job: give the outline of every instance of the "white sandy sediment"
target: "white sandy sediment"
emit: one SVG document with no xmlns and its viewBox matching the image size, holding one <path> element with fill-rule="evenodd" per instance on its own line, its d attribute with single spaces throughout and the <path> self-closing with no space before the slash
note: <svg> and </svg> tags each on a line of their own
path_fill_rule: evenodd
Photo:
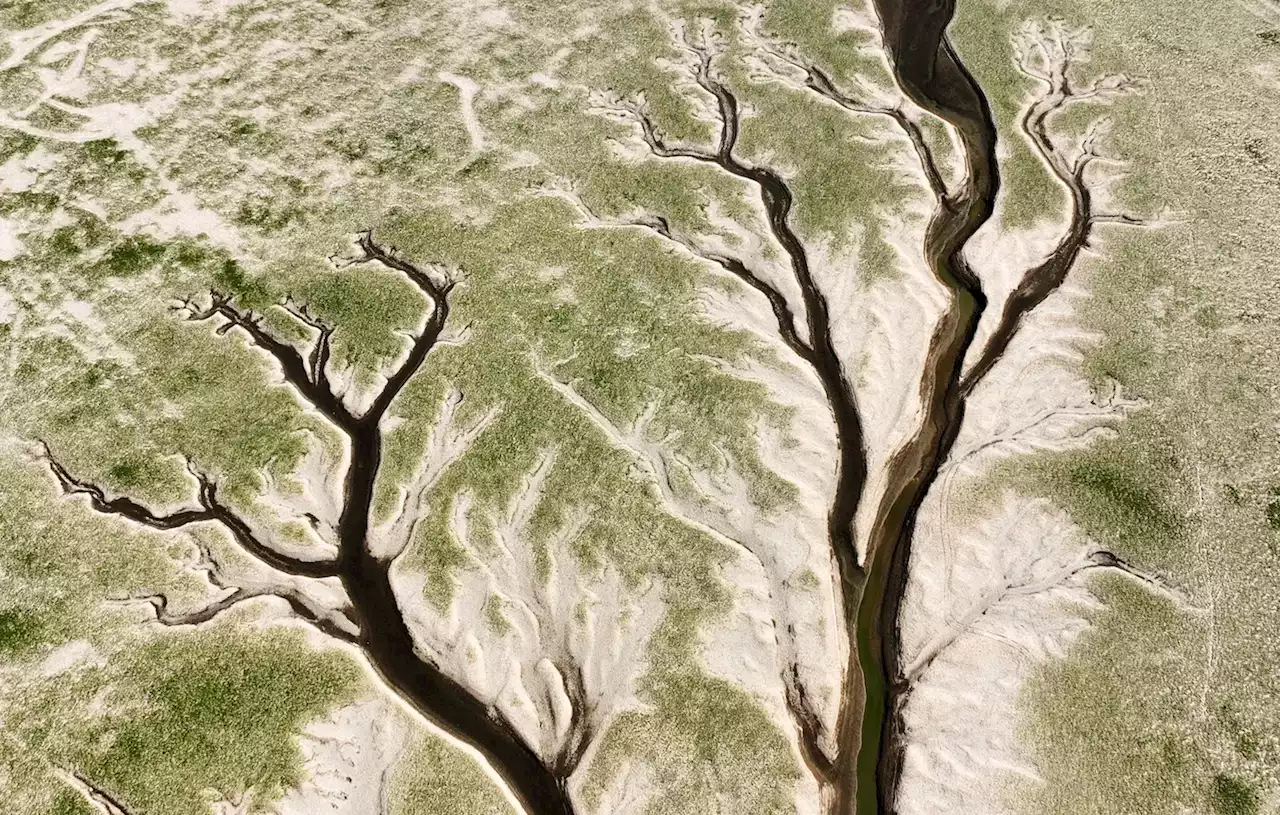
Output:
<svg viewBox="0 0 1280 815">
<path fill-rule="evenodd" d="M 90 642 L 83 640 L 75 640 L 57 647 L 46 656 L 35 669 L 42 678 L 50 678 L 61 675 L 79 666 L 88 666 L 99 667 L 106 664 L 105 658 Z"/>
<path fill-rule="evenodd" d="M 665 616 L 662 586 L 656 581 L 631 587 L 612 564 L 591 572 L 581 567 L 571 549 L 587 520 L 581 513 L 570 513 L 563 526 L 545 541 L 546 573 L 541 572 L 529 526 L 555 461 L 555 450 L 545 450 L 506 507 L 498 511 L 477 505 L 469 494 L 460 494 L 453 502 L 450 527 L 456 541 L 472 554 L 472 566 L 457 575 L 452 603 L 443 611 L 427 602 L 426 575 L 398 567 L 392 574 L 416 647 L 479 698 L 500 712 L 550 765 L 565 748 L 575 703 L 597 737 L 618 713 L 644 707 L 639 697 L 639 681 L 647 670 L 648 642 Z M 477 538 L 472 523 L 478 512 L 487 516 L 488 539 Z"/>
<path fill-rule="evenodd" d="M 826 513 L 836 483 L 832 452 L 836 430 L 815 374 L 792 357 L 791 352 L 776 340 L 776 322 L 766 300 L 743 287 L 735 297 L 708 292 L 703 301 L 711 318 L 749 327 L 757 336 L 772 337 L 781 365 L 748 362 L 721 366 L 725 372 L 765 387 L 773 401 L 791 410 L 791 420 L 785 428 L 776 428 L 764 420 L 757 425 L 757 450 L 763 464 L 796 487 L 797 502 L 770 514 L 751 503 L 748 486 L 733 472 L 694 475 L 702 495 L 720 514 L 716 527 L 745 548 L 726 568 L 724 580 L 736 593 L 735 611 L 704 633 L 703 657 L 712 673 L 732 678 L 756 693 L 785 734 L 794 730 L 782 702 L 779 678 L 788 665 L 795 663 L 820 715 L 833 726 L 843 661 L 843 637 L 835 621 L 836 598 L 830 580 L 830 557 L 826 541 Z"/>
<path fill-rule="evenodd" d="M 232 8 L 245 2 L 245 0 L 167 0 L 167 8 L 170 14 L 181 19 L 196 19 L 204 17 L 219 17 L 224 15 Z"/>
<path fill-rule="evenodd" d="M 25 247 L 20 238 L 20 227 L 18 223 L 8 218 L 0 217 L 0 262 L 12 261 L 20 255 Z"/>
<path fill-rule="evenodd" d="M 1001 318 L 1004 302 L 1021 281 L 1024 273 L 1050 256 L 1067 228 L 1070 214 L 1065 208 L 1027 228 L 1009 229 L 1003 225 L 1005 198 L 1004 194 L 998 199 L 995 215 L 978 232 L 966 247 L 966 257 L 981 276 L 984 290 L 990 301 L 966 361 L 971 364 L 981 352 Z M 1080 291 L 1074 280 L 1070 278 L 1063 288 L 1068 291 Z"/>
<path fill-rule="evenodd" d="M 305 779 L 273 806 L 278 815 L 364 815 L 389 811 L 391 779 L 395 766 L 411 736 L 412 724 L 395 705 L 381 698 L 373 698 L 339 709 L 323 719 L 308 723 L 299 739 L 304 758 Z"/>
<path fill-rule="evenodd" d="M 471 78 L 447 72 L 440 72 L 437 77 L 443 82 L 458 88 L 461 116 L 470 140 L 472 152 L 479 152 L 485 150 L 486 142 L 484 131 L 475 112 L 474 101 L 481 87 Z"/>
<path fill-rule="evenodd" d="M 1044 661 L 1060 657 L 1087 626 L 1082 612 L 1098 604 L 1088 588 L 1087 572 L 1072 572 L 1091 547 L 1065 515 L 1046 504 L 1009 493 L 993 515 L 958 536 L 955 559 L 944 566 L 940 541 L 928 534 L 917 535 L 918 558 L 906 612 L 913 634 L 905 643 L 908 669 L 919 673 L 907 710 L 907 753 L 901 789 L 900 810 L 911 815 L 952 811 L 995 813 L 1012 812 L 1006 798 L 1010 785 L 1038 777 L 1017 737 L 1020 715 L 1017 703 L 1022 685 Z"/>
<path fill-rule="evenodd" d="M 824 252 L 814 253 L 815 275 L 831 302 L 834 342 L 854 389 L 863 423 L 864 448 L 867 457 L 868 481 L 855 523 L 860 548 L 865 552 L 865 538 L 878 507 L 878 497 L 885 486 L 885 466 L 894 452 L 916 432 L 922 415 L 919 397 L 920 376 L 934 324 L 947 305 L 947 296 L 917 252 L 923 238 L 923 218 L 885 218 L 883 237 L 894 250 L 897 260 L 893 276 L 867 282 L 850 256 L 834 257 Z"/>
<path fill-rule="evenodd" d="M 777 323 L 766 300 L 743 286 L 734 295 L 708 289 L 702 303 L 711 320 L 748 329 L 776 352 L 783 365 L 725 366 L 726 372 L 765 386 L 774 400 L 794 410 L 791 426 L 781 433 L 762 423 L 759 432 L 759 452 L 765 464 L 796 486 L 800 501 L 770 516 L 751 504 L 745 484 L 726 482 L 724 476 L 702 490 L 732 518 L 723 531 L 755 552 L 755 558 L 742 555 L 726 567 L 724 578 L 735 594 L 734 610 L 703 633 L 702 655 L 707 670 L 741 684 L 758 699 L 782 732 L 794 739 L 796 728 L 785 707 L 781 677 L 795 664 L 801 685 L 830 735 L 834 730 L 847 647 L 832 581 L 833 569 L 826 534 L 826 517 L 835 487 L 835 431 L 829 407 L 814 373 L 779 341 Z M 822 249 L 809 252 L 814 275 L 829 299 L 836 347 L 855 385 L 863 414 L 872 475 L 869 495 L 882 488 L 883 464 L 919 423 L 918 378 L 901 372 L 920 370 L 934 320 L 945 305 L 945 295 L 922 262 L 912 260 L 912 248 L 920 241 L 923 218 L 888 221 L 885 234 L 901 260 L 899 275 L 868 283 L 859 274 L 857 245 L 838 255 Z M 757 241 L 740 241 L 734 252 L 768 273 L 789 300 L 804 338 L 808 336 L 803 302 L 789 269 Z M 806 775 L 796 794 L 802 812 L 818 811 L 817 785 Z M 868 524 L 875 501 L 864 502 L 860 525 Z M 716 226 L 731 235 L 728 223 Z"/>
<path fill-rule="evenodd" d="M 965 505 L 965 488 L 1002 459 L 1036 450 L 1060 450 L 1083 446 L 1108 433 L 1141 403 L 1112 388 L 1095 393 L 1078 373 L 1082 349 L 1096 339 L 1078 329 L 1073 310 L 1082 292 L 1068 288 L 1054 294 L 1031 315 L 997 367 L 971 397 L 965 424 L 951 456 L 921 510 L 912 556 L 912 569 L 902 617 L 904 662 L 915 683 L 907 709 L 907 754 L 901 791 L 901 808 L 908 815 L 965 810 L 995 814 L 1010 811 L 1006 799 L 1011 783 L 1037 778 L 1016 735 L 1020 719 L 1017 701 L 1023 682 L 1046 660 L 1060 657 L 1086 626 L 1083 611 L 1097 604 L 1087 585 L 1091 569 L 1082 567 L 1094 547 L 1059 509 L 1008 491 L 992 506 Z"/>
</svg>

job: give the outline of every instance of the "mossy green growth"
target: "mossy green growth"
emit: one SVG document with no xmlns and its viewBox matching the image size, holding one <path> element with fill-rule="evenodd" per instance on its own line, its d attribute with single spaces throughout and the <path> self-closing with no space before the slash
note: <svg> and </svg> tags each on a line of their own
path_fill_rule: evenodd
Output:
<svg viewBox="0 0 1280 815">
<path fill-rule="evenodd" d="M 20 192 L 8 193 L 0 196 L 0 214 L 11 215 L 20 213 L 26 215 L 48 215 L 56 209 L 61 199 L 57 194 L 45 192 L 27 190 Z M 0 150 L 0 156 L 4 152 Z"/>
<path fill-rule="evenodd" d="M 757 421 L 785 424 L 787 414 L 770 403 L 762 387 L 724 372 L 715 360 L 744 361 L 758 352 L 748 335 L 715 325 L 695 315 L 699 269 L 678 258 L 656 252 L 653 240 L 623 232 L 577 229 L 562 220 L 562 207 L 544 200 L 511 205 L 485 229 L 458 229 L 417 212 L 388 225 L 382 232 L 410 258 L 447 258 L 465 270 L 464 283 L 456 290 L 451 321 L 471 327 L 468 343 L 434 351 L 425 369 L 409 386 L 392 410 L 408 420 L 388 437 L 381 508 L 394 506 L 394 490 L 416 468 L 444 394 L 451 388 L 464 394 L 463 410 L 474 419 L 492 408 L 498 416 L 440 482 L 431 510 L 424 517 L 418 564 L 445 578 L 466 558 L 447 530 L 450 497 L 464 487 L 475 498 L 476 518 L 505 506 L 541 450 L 555 449 L 556 461 L 533 522 L 535 539 L 557 528 L 568 511 L 597 509 L 579 544 L 582 549 L 609 552 L 628 568 L 651 568 L 671 535 L 644 482 L 626 475 L 635 458 L 612 443 L 589 418 L 553 390 L 536 370 L 539 363 L 572 387 L 621 429 L 629 426 L 653 404 L 657 407 L 648 431 L 651 438 L 672 438 L 671 447 L 697 466 L 718 470 L 728 460 L 746 477 L 760 506 L 776 510 L 794 498 L 793 487 L 762 466 L 755 445 Z"/>
<path fill-rule="evenodd" d="M 1011 462 L 1003 466 L 996 478 L 1009 478 L 1023 491 L 1057 500 L 1092 537 L 1128 554 L 1150 556 L 1158 560 L 1175 550 L 1187 533 L 1188 523 L 1183 511 L 1173 501 L 1173 489 L 1182 475 L 1179 461 L 1169 453 L 1170 446 L 1157 443 L 1166 431 L 1154 416 L 1140 414 L 1130 419 L 1132 425 L 1118 438 L 1095 444 L 1088 448 Z"/>
<path fill-rule="evenodd" d="M 1072 462 L 1061 472 L 1067 489 L 1082 500 L 1095 502 L 1100 508 L 1107 524 L 1118 532 L 1117 537 L 1123 537 L 1124 533 L 1147 527 L 1156 532 L 1176 532 L 1179 521 L 1175 513 L 1163 504 L 1162 497 L 1158 492 L 1142 482 L 1140 474 L 1111 461 L 1092 458 L 1083 458 Z"/>
<path fill-rule="evenodd" d="M 492 595 L 485 601 L 483 613 L 485 622 L 492 632 L 500 636 L 505 635 L 514 629 L 505 614 L 505 602 L 498 595 Z"/>
<path fill-rule="evenodd" d="M 91 214 L 80 212 L 70 214 L 71 223 L 61 226 L 54 230 L 47 243 L 49 250 L 67 259 L 75 258 L 88 250 L 97 248 L 112 237 L 112 230 Z"/>
<path fill-rule="evenodd" d="M 1265 508 L 1265 515 L 1267 522 L 1271 529 L 1280 531 L 1280 487 L 1272 487 Z"/>
<path fill-rule="evenodd" d="M 316 275 L 314 269 L 322 266 L 318 258 L 313 267 L 300 274 L 296 271 L 276 275 L 279 287 L 288 286 L 291 294 L 315 313 L 336 328 L 333 338 L 336 366 L 354 366 L 360 382 L 373 386 L 374 372 L 386 369 L 402 354 L 406 345 L 404 334 L 418 329 L 430 307 L 420 291 L 397 273 L 379 273 L 376 267 L 359 267 L 333 272 L 328 270 Z M 434 262 L 435 256 L 411 259 L 425 268 Z"/>
<path fill-rule="evenodd" d="M 1240 706 L 1228 697 L 1218 701 L 1215 712 L 1217 722 L 1232 743 L 1237 754 L 1247 761 L 1256 761 L 1263 757 L 1264 750 L 1268 749 L 1265 737 L 1249 724 L 1239 708 Z"/>
<path fill-rule="evenodd" d="M 7 160 L 11 157 L 21 155 L 28 155 L 40 144 L 41 140 L 33 136 L 15 131 L 7 131 L 0 135 L 0 158 Z"/>
<path fill-rule="evenodd" d="M 766 85 L 755 85 L 742 78 L 734 87 L 758 112 L 743 122 L 740 153 L 745 156 L 782 156 L 799 171 L 789 182 L 796 196 L 795 225 L 807 238 L 824 240 L 835 250 L 843 249 L 861 231 L 863 253 L 862 262 L 881 277 L 891 274 L 896 260 L 885 245 L 879 217 L 906 211 L 905 203 L 922 195 L 922 189 L 914 180 L 892 165 L 891 160 L 901 146 L 895 142 L 871 143 L 893 126 L 881 117 L 851 115 L 798 91 Z M 740 76 L 746 72 L 735 68 L 730 76 Z M 788 122 L 788 127 L 777 127 L 778 122 Z"/>
<path fill-rule="evenodd" d="M 134 354 L 139 364 L 126 366 L 108 358 L 86 366 L 77 351 L 60 340 L 28 344 L 19 355 L 19 383 L 41 381 L 41 388 L 18 388 L 8 405 L 17 411 L 16 431 L 26 438 L 43 438 L 75 473 L 130 493 L 135 499 L 166 502 L 191 501 L 193 488 L 176 453 L 184 453 L 205 469 L 225 476 L 226 494 L 246 503 L 259 487 L 262 468 L 273 462 L 288 469 L 305 452 L 305 437 L 299 432 L 310 425 L 287 390 L 270 386 L 268 377 L 273 375 L 237 332 L 215 336 L 209 323 L 185 324 L 160 298 L 143 300 L 122 294 L 103 299 L 100 312 L 119 320 L 117 340 Z"/>
<path fill-rule="evenodd" d="M 107 469 L 107 474 L 112 483 L 126 489 L 139 487 L 162 482 L 169 474 L 157 467 L 155 462 L 143 459 L 124 459 L 113 464 Z"/>
<path fill-rule="evenodd" d="M 32 650 L 42 642 L 45 627 L 42 618 L 39 614 L 23 608 L 0 609 L 0 657 L 12 657 Z"/>
<path fill-rule="evenodd" d="M 704 610 L 674 606 L 649 647 L 650 672 L 641 689 L 650 710 L 622 713 L 606 735 L 583 783 L 583 793 L 590 806 L 597 806 L 626 761 L 639 759 L 653 772 L 652 782 L 656 795 L 649 807 L 673 815 L 696 815 L 721 808 L 756 815 L 789 815 L 795 811 L 794 788 L 801 775 L 784 736 L 754 699 L 734 683 L 702 673 L 691 659 L 699 646 L 699 633 L 707 616 Z"/>
<path fill-rule="evenodd" d="M 79 501 L 59 500 L 46 470 L 19 460 L 10 446 L 0 458 L 0 599 L 0 661 L 11 660 L 17 663 L 37 657 L 46 649 L 72 639 L 91 637 L 105 621 L 99 603 L 107 593 L 132 590 L 145 585 L 166 586 L 172 566 L 155 536 L 133 533 L 124 525 L 89 513 Z"/>
<path fill-rule="evenodd" d="M 1026 689 L 1024 700 L 1029 717 L 1024 734 L 1034 746 L 1052 747 L 1054 752 L 1040 751 L 1039 769 L 1048 783 L 1029 785 L 1025 791 L 1027 809 L 1046 813 L 1177 812 L 1181 806 L 1196 807 L 1206 792 L 1202 768 L 1206 759 L 1192 738 L 1198 693 L 1193 677 L 1170 667 L 1193 654 L 1200 641 L 1190 634 L 1189 620 L 1168 601 L 1123 578 L 1105 578 L 1097 584 L 1112 608 L 1092 615 L 1096 628 L 1083 636 L 1073 651 L 1073 659 L 1048 666 Z M 1161 675 L 1161 683 L 1144 683 L 1143 677 Z M 1141 647 L 1130 638 L 1141 633 Z"/>
<path fill-rule="evenodd" d="M 170 815 L 208 815 L 207 788 L 231 794 L 255 785 L 257 801 L 265 801 L 296 780 L 301 761 L 294 735 L 302 725 L 352 698 L 361 688 L 361 671 L 344 656 L 314 651 L 297 630 L 265 633 L 228 626 L 151 638 L 130 614 L 104 613 L 103 599 L 145 588 L 185 593 L 177 562 L 189 545 L 153 533 L 133 531 L 119 520 L 92 513 L 81 500 L 59 499 L 46 470 L 38 463 L 21 461 L 10 447 L 0 461 L 0 636 L 0 713 L 7 721 L 0 744 L 1 763 L 14 787 L 3 795 L 20 815 L 83 811 L 46 766 L 73 767 L 126 801 L 133 811 Z M 96 657 L 49 677 L 29 665 L 72 639 L 85 644 Z"/>
<path fill-rule="evenodd" d="M 54 800 L 48 815 L 98 815 L 98 811 L 79 794 L 70 790 L 60 790 Z"/>
<path fill-rule="evenodd" d="M 512 815 L 513 811 L 504 797 L 474 762 L 439 739 L 426 737 L 409 748 L 402 757 L 392 779 L 392 811 L 400 815 Z"/>
<path fill-rule="evenodd" d="M 162 243 L 157 243 L 144 236 L 130 236 L 108 249 L 100 263 L 109 276 L 129 277 L 142 273 L 153 266 L 166 255 L 167 247 Z"/>
<path fill-rule="evenodd" d="M 766 31 L 782 41 L 796 43 L 806 55 L 839 81 L 859 71 L 875 79 L 888 80 L 883 63 L 865 48 L 872 41 L 869 32 L 852 27 L 837 32 L 835 17 L 846 4 L 837 0 L 779 0 L 769 5 L 763 22 Z"/>
<path fill-rule="evenodd" d="M 234 296 L 242 303 L 244 308 L 262 308 L 273 301 L 275 293 L 260 277 L 250 276 L 238 261 L 229 258 L 224 260 L 219 268 L 212 274 L 211 279 L 214 288 L 218 293 Z"/>
<path fill-rule="evenodd" d="M 1219 774 L 1213 778 L 1210 800 L 1215 815 L 1256 815 L 1259 811 L 1261 796 L 1254 786 L 1236 777 L 1225 774 Z"/>
<path fill-rule="evenodd" d="M 94 140 L 84 143 L 83 148 L 86 155 L 92 162 L 102 165 L 110 165 L 126 161 L 129 155 L 114 138 Z"/>
<path fill-rule="evenodd" d="M 112 717 L 87 744 L 109 744 L 103 753 L 88 752 L 80 758 L 87 774 L 115 790 L 140 811 L 180 815 L 203 815 L 207 812 L 206 789 L 233 799 L 252 787 L 261 798 L 271 800 L 300 779 L 301 756 L 294 738 L 307 721 L 353 698 L 359 684 L 359 669 L 344 656 L 314 652 L 297 632 L 254 633 L 228 626 L 195 636 L 173 635 L 149 644 L 129 655 L 119 699 L 140 698 L 144 705 L 137 714 Z"/>
</svg>

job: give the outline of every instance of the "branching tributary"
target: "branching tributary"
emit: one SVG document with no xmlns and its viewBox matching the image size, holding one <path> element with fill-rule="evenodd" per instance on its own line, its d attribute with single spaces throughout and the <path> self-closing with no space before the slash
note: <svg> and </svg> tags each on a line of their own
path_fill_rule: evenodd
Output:
<svg viewBox="0 0 1280 815">
<path fill-rule="evenodd" d="M 991 217 L 1001 180 L 996 155 L 997 131 L 987 98 L 949 43 L 945 33 L 955 10 L 955 0 L 875 0 L 886 47 L 898 85 L 917 105 L 950 125 L 960 137 L 966 173 L 959 189 L 940 196 L 924 239 L 923 254 L 935 277 L 950 291 L 951 301 L 931 336 L 920 384 L 924 418 L 914 438 L 896 452 L 888 464 L 888 484 L 868 536 L 867 580 L 857 618 L 857 648 L 866 699 L 856 772 L 842 778 L 834 814 L 895 812 L 904 754 L 904 707 L 911 688 L 904 674 L 898 621 L 909 571 L 912 542 L 919 508 L 951 451 L 962 426 L 968 397 L 1003 355 L 1025 317 L 1061 285 L 1088 242 L 1094 224 L 1104 221 L 1129 222 L 1122 217 L 1095 214 L 1084 176 L 1090 154 L 1068 165 L 1050 142 L 1046 128 L 1048 117 L 1084 94 L 1073 94 L 1065 62 L 1045 75 L 1050 88 L 1020 120 L 1021 129 L 1071 196 L 1071 220 L 1050 256 L 1026 270 L 971 367 L 964 368 L 988 304 L 979 275 L 969 266 L 963 251 L 972 237 Z"/>
<path fill-rule="evenodd" d="M 235 593 L 197 616 L 206 620 L 242 599 L 271 594 L 287 601 L 295 613 L 331 636 L 359 647 L 386 686 L 432 723 L 476 748 L 501 776 L 524 810 L 533 815 L 574 815 L 567 783 L 572 768 L 551 767 L 532 749 L 508 719 L 419 652 L 392 583 L 391 568 L 398 553 L 377 554 L 370 537 L 376 484 L 383 457 L 382 423 L 390 407 L 436 347 L 450 315 L 450 294 L 455 282 L 438 269 L 427 271 L 379 244 L 366 231 L 357 242 L 361 254 L 345 266 L 379 263 L 406 276 L 432 306 L 406 357 L 363 412 L 353 411 L 327 376 L 332 327 L 289 304 L 292 313 L 319 334 L 306 358 L 291 344 L 275 337 L 259 314 L 238 307 L 231 296 L 213 293 L 207 308 L 187 300 L 180 308 L 191 321 L 220 320 L 219 334 L 239 328 L 255 346 L 273 358 L 286 382 L 348 440 L 350 452 L 340 518 L 333 532 L 337 556 L 325 559 L 302 559 L 258 533 L 220 498 L 216 483 L 190 462 L 189 468 L 199 484 L 198 507 L 161 514 L 129 498 L 111 496 L 97 484 L 75 477 L 46 447 L 50 467 L 65 493 L 86 496 L 97 512 L 125 517 L 143 526 L 159 530 L 173 530 L 204 522 L 221 525 L 245 553 L 281 575 L 310 579 L 337 578 L 347 593 L 345 606 L 319 607 L 284 580 L 274 590 Z M 154 595 L 158 621 L 167 625 L 191 624 L 194 615 L 167 616 L 167 598 Z M 216 556 L 205 549 L 205 560 Z"/>
</svg>

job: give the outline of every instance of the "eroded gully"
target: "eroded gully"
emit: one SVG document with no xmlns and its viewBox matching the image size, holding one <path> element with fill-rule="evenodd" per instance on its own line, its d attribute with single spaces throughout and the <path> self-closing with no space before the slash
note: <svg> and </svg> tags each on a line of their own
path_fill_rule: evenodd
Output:
<svg viewBox="0 0 1280 815">
<path fill-rule="evenodd" d="M 893 456 L 888 465 L 887 486 L 868 536 L 869 559 L 856 618 L 856 665 L 849 668 L 862 679 L 862 717 L 842 716 L 841 755 L 848 748 L 857 750 L 857 763 L 844 761 L 836 786 L 833 812 L 866 814 L 895 812 L 904 749 L 902 711 L 904 692 L 898 622 L 910 562 L 911 542 L 919 509 L 953 445 L 963 420 L 967 390 L 962 370 L 988 302 L 980 282 L 963 257 L 964 246 L 992 214 L 1000 182 L 996 157 L 996 130 L 991 110 L 981 88 L 959 59 L 945 34 L 955 10 L 955 0 L 875 0 L 889 57 L 899 86 L 917 105 L 953 126 L 963 146 L 966 174 L 960 188 L 942 197 L 929 222 L 924 241 L 924 256 L 934 276 L 951 292 L 951 302 L 931 336 L 919 390 L 925 417 L 916 435 Z"/>
</svg>

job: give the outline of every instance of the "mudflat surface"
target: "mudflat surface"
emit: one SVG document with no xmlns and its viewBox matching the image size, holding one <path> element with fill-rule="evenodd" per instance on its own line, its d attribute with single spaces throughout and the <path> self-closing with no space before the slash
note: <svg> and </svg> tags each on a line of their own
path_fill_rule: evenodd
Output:
<svg viewBox="0 0 1280 815">
<path fill-rule="evenodd" d="M 6 812 L 126 815 L 528 815 L 986 813 L 1266 813 L 1277 799 L 1275 634 L 1280 521 L 1274 214 L 1280 204 L 1280 5 L 1268 1 L 1124 7 L 1084 0 L 517 4 L 487 0 L 17 0 L 0 8 L 0 791 Z"/>
</svg>

